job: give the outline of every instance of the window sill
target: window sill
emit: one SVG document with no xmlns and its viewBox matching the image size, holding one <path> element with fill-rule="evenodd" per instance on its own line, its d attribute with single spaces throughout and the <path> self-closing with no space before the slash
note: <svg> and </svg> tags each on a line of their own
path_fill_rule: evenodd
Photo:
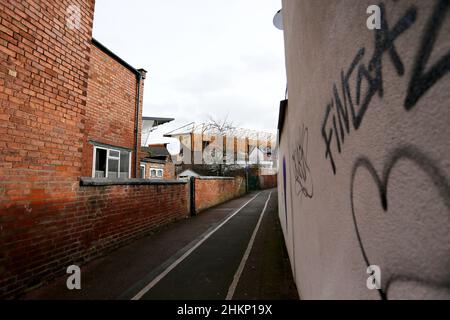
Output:
<svg viewBox="0 0 450 320">
<path fill-rule="evenodd" d="M 100 186 L 123 185 L 163 185 L 182 184 L 186 184 L 188 181 L 178 180 L 173 180 L 151 179 L 142 179 L 140 178 L 122 179 L 94 178 L 90 177 L 80 177 L 80 186 Z"/>
</svg>

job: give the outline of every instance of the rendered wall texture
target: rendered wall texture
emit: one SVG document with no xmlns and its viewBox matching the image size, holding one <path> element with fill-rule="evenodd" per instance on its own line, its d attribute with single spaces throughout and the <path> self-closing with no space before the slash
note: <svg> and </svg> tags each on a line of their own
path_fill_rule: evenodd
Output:
<svg viewBox="0 0 450 320">
<path fill-rule="evenodd" d="M 378 2 L 357 0 L 331 1 L 283 0 L 283 17 L 289 98 L 283 131 L 280 140 L 278 181 L 280 217 L 294 274 L 301 298 L 361 298 L 365 299 L 430 298 L 450 298 L 450 54 L 450 2 L 442 0 L 426 1 L 386 1 Z M 367 7 L 373 4 L 381 5 L 381 30 L 370 30 L 366 27 Z M 381 290 L 369 290 L 366 286 L 368 265 L 378 265 L 381 269 Z"/>
</svg>

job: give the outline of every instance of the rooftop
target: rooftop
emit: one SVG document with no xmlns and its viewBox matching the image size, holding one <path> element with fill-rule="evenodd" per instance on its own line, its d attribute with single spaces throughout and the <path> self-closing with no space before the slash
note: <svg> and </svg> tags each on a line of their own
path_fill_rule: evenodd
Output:
<svg viewBox="0 0 450 320">
<path fill-rule="evenodd" d="M 193 133 L 198 134 L 217 135 L 221 135 L 232 136 L 239 138 L 245 138 L 263 140 L 275 140 L 276 136 L 275 134 L 268 132 L 254 130 L 242 128 L 235 127 L 222 131 L 217 128 L 214 124 L 206 123 L 198 123 L 192 122 L 188 124 L 183 126 L 164 134 L 165 137 L 175 137 L 179 136 Z"/>
</svg>

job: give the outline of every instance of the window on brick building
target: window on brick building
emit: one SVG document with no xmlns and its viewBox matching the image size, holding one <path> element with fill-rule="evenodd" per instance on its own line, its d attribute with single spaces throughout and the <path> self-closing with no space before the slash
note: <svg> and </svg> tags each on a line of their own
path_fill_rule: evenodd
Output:
<svg viewBox="0 0 450 320">
<path fill-rule="evenodd" d="M 106 168 L 107 150 L 105 149 L 95 148 L 95 154 L 94 152 L 95 161 L 94 159 L 95 166 L 94 177 L 99 178 L 107 177 L 106 176 Z"/>
<path fill-rule="evenodd" d="M 150 173 L 151 178 L 162 178 L 163 176 L 163 169 L 153 168 L 151 168 Z"/>
<path fill-rule="evenodd" d="M 114 150 L 108 150 L 108 160 L 107 164 L 108 166 L 106 171 L 107 173 L 107 177 L 110 178 L 119 178 L 119 169 L 120 155 L 120 151 Z"/>
<path fill-rule="evenodd" d="M 120 151 L 120 178 L 129 178 L 130 176 L 130 152 L 126 151 Z"/>
<path fill-rule="evenodd" d="M 113 179 L 120 178 L 130 178 L 131 156 L 131 151 L 119 150 L 110 148 L 95 146 L 94 149 L 94 160 L 93 177 L 102 178 L 109 178 Z"/>
<path fill-rule="evenodd" d="M 140 164 L 140 178 L 144 179 L 145 177 L 145 164 Z"/>
</svg>

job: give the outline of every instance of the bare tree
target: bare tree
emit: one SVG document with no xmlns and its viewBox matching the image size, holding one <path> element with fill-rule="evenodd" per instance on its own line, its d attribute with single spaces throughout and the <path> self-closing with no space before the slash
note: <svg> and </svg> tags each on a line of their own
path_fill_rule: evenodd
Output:
<svg viewBox="0 0 450 320">
<path fill-rule="evenodd" d="M 235 165 L 233 164 L 226 164 L 224 158 L 226 154 L 226 148 L 223 143 L 223 138 L 227 139 L 234 138 L 237 127 L 232 123 L 234 122 L 228 120 L 228 115 L 222 119 L 215 118 L 208 114 L 208 120 L 205 124 L 203 133 L 209 135 L 215 139 L 219 139 L 219 141 L 215 141 L 212 149 L 207 146 L 207 151 L 204 155 L 208 157 L 209 163 L 208 168 L 218 176 L 223 176 L 225 172 Z"/>
<path fill-rule="evenodd" d="M 209 129 L 223 135 L 224 136 L 233 134 L 237 127 L 235 126 L 233 122 L 228 120 L 228 115 L 223 119 L 222 120 L 212 117 L 214 116 L 208 115 L 208 120 L 206 123 Z"/>
</svg>

